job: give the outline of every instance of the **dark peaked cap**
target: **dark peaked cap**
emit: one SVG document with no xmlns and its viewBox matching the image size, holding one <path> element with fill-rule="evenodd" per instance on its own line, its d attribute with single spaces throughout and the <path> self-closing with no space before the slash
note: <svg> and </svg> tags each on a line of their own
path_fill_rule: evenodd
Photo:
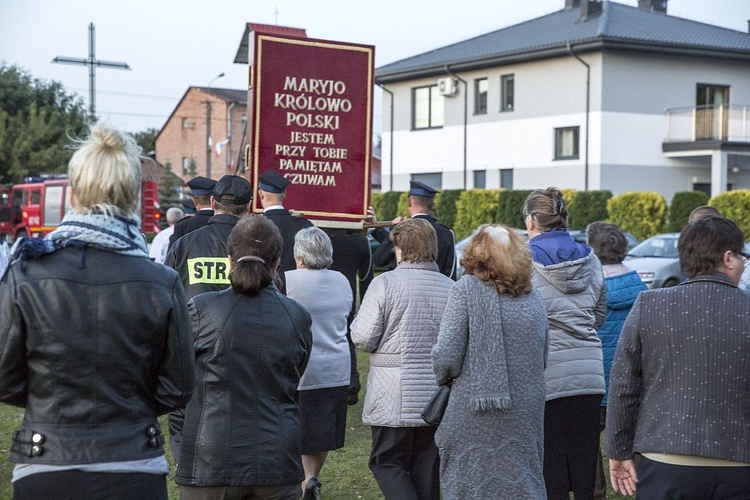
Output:
<svg viewBox="0 0 750 500">
<path fill-rule="evenodd" d="M 428 198 L 433 198 L 438 191 L 435 189 L 419 181 L 410 181 L 410 188 L 409 195 L 421 196 Z"/>
<path fill-rule="evenodd" d="M 181 204 L 183 205 L 185 214 L 193 214 L 197 213 L 197 211 L 194 203 L 191 199 L 187 198 L 185 198 L 181 200 Z"/>
<path fill-rule="evenodd" d="M 213 198 L 222 203 L 236 205 L 245 205 L 252 200 L 252 190 L 250 184 L 244 177 L 232 175 L 225 175 L 220 179 L 216 185 Z M 233 196 L 233 200 L 224 199 L 225 196 Z"/>
<path fill-rule="evenodd" d="M 199 176 L 194 178 L 187 182 L 187 184 L 191 191 L 191 195 L 209 195 L 213 194 L 217 181 L 205 177 Z"/>
<path fill-rule="evenodd" d="M 286 188 L 291 182 L 280 174 L 272 170 L 267 170 L 260 175 L 258 188 L 264 191 L 272 193 L 283 193 Z"/>
</svg>

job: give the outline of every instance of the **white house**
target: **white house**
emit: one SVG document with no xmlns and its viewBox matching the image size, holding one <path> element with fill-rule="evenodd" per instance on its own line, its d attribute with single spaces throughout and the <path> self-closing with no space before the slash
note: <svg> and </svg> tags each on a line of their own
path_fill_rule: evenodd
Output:
<svg viewBox="0 0 750 500">
<path fill-rule="evenodd" d="M 407 190 L 409 180 L 421 180 L 440 189 L 495 188 L 531 189 L 552 186 L 590 190 L 607 189 L 616 194 L 636 190 L 660 191 L 669 201 L 675 192 L 696 189 L 715 195 L 728 189 L 750 188 L 750 34 L 667 15 L 666 0 L 639 0 L 639 7 L 595 0 L 561 0 L 561 11 L 380 67 L 376 71 L 376 83 L 384 88 L 382 179 L 383 190 Z"/>
</svg>

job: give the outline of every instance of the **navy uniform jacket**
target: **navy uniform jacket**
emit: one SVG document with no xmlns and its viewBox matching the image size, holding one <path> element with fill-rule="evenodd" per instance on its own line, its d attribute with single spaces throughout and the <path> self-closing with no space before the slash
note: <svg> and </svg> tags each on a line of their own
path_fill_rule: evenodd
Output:
<svg viewBox="0 0 750 500">
<path fill-rule="evenodd" d="M 294 258 L 294 238 L 297 232 L 302 229 L 313 225 L 310 221 L 302 217 L 297 217 L 293 215 L 286 209 L 273 209 L 263 212 L 263 215 L 267 217 L 277 226 L 281 233 L 283 241 L 283 247 L 280 265 L 278 271 L 278 275 L 284 284 L 284 272 L 296 269 L 296 264 Z"/>
<path fill-rule="evenodd" d="M 178 272 L 184 287 L 187 301 L 200 293 L 222 290 L 230 286 L 229 275 L 230 271 L 227 244 L 228 237 L 235 225 L 240 220 L 237 216 L 226 214 L 217 214 L 210 218 L 207 225 L 181 237 L 168 251 L 165 264 Z"/>
<path fill-rule="evenodd" d="M 436 221 L 438 220 L 431 214 L 419 214 L 412 218 L 428 220 L 431 223 L 437 234 L 438 245 L 437 264 L 441 273 L 450 278 L 455 280 L 455 270 L 456 266 L 455 257 L 455 238 L 452 230 Z M 388 232 L 382 228 L 378 228 L 373 232 L 373 236 L 380 242 L 380 246 L 376 249 L 373 255 L 373 261 L 376 266 L 380 267 L 384 267 L 388 270 L 395 269 L 396 265 L 395 254 L 393 250 L 393 245 L 388 236 Z"/>
<path fill-rule="evenodd" d="M 209 219 L 214 215 L 214 211 L 210 209 L 204 209 L 199 211 L 194 215 L 190 217 L 186 217 L 177 222 L 174 226 L 174 231 L 169 240 L 169 247 L 170 249 L 179 238 L 191 232 L 208 224 Z"/>
<path fill-rule="evenodd" d="M 333 261 L 331 269 L 342 273 L 348 279 L 352 292 L 352 297 L 357 297 L 357 277 L 360 281 L 359 292 L 360 302 L 373 276 L 370 246 L 366 236 L 361 234 L 349 234 L 343 229 L 324 228 L 331 240 L 333 249 Z M 353 321 L 356 299 L 352 302 L 352 308 L 348 324 Z"/>
</svg>

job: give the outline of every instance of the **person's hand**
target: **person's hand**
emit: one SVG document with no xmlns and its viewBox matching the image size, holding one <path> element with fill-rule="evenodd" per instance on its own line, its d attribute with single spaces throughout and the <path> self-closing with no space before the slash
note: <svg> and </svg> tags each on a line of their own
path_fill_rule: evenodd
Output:
<svg viewBox="0 0 750 500">
<path fill-rule="evenodd" d="M 404 220 L 405 220 L 405 217 L 401 216 L 397 216 L 399 217 L 394 218 L 392 222 L 393 225 L 395 225 L 399 223 Z"/>
<path fill-rule="evenodd" d="M 636 490 L 636 484 L 638 481 L 635 465 L 633 460 L 618 460 L 610 459 L 609 463 L 611 483 L 614 491 L 626 495 L 634 495 Z"/>
<path fill-rule="evenodd" d="M 369 206 L 367 210 L 367 215 L 366 222 L 372 224 L 377 223 L 377 219 L 376 215 L 375 210 L 372 206 Z"/>
</svg>

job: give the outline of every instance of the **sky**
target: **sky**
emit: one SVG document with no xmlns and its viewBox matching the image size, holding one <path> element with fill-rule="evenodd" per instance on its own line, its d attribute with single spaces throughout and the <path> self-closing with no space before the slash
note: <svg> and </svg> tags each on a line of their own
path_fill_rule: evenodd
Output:
<svg viewBox="0 0 750 500">
<path fill-rule="evenodd" d="M 88 71 L 86 67 L 50 63 L 55 56 L 88 58 L 88 24 L 93 22 L 96 29 L 96 59 L 127 63 L 132 70 L 98 69 L 96 73 L 96 110 L 98 116 L 131 133 L 162 127 L 189 86 L 206 86 L 213 81 L 212 88 L 247 89 L 247 65 L 233 63 L 247 22 L 306 28 L 308 37 L 374 45 L 376 67 L 560 10 L 564 7 L 565 0 L 380 0 L 373 2 L 350 0 L 84 0 L 0 0 L 0 61 L 25 68 L 35 78 L 60 81 L 69 92 L 80 94 L 88 108 Z M 668 14 L 746 32 L 750 15 L 750 0 L 668 0 Z M 374 132 L 382 131 L 382 92 L 377 87 L 374 96 Z M 619 0 L 619 3 L 636 6 L 638 0 Z"/>
</svg>

